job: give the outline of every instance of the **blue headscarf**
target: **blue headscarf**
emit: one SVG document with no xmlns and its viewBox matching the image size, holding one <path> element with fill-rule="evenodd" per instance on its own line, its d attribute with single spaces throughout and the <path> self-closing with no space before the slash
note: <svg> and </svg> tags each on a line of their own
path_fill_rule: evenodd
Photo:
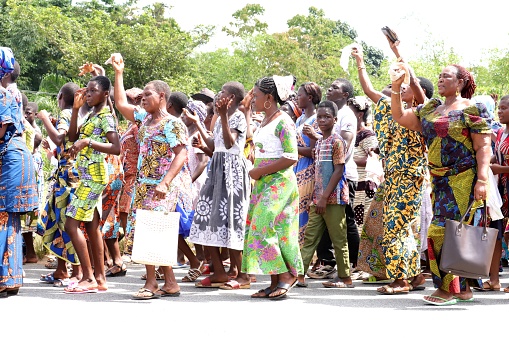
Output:
<svg viewBox="0 0 509 339">
<path fill-rule="evenodd" d="M 0 47 L 0 81 L 4 76 L 4 75 L 8 73 L 12 73 L 14 69 L 14 65 L 15 61 L 13 53 L 11 49 L 7 47 Z"/>
</svg>

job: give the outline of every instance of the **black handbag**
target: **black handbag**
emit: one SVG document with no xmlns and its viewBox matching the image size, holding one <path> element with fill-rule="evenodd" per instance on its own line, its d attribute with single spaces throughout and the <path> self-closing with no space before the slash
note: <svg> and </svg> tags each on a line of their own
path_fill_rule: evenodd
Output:
<svg viewBox="0 0 509 339">
<path fill-rule="evenodd" d="M 463 216 L 460 221 L 450 220 L 446 220 L 445 235 L 440 258 L 440 270 L 452 274 L 466 278 L 479 279 L 488 278 L 494 249 L 498 234 L 498 230 L 489 228 L 487 224 L 487 212 L 486 201 L 484 201 L 483 216 L 483 226 L 473 226 L 464 224 L 465 217 L 471 209 L 474 202 L 472 202 Z"/>
</svg>

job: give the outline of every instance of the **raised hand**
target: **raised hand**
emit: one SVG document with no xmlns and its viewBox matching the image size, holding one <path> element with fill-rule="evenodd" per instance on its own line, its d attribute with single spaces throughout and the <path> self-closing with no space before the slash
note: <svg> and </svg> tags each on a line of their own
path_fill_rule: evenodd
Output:
<svg viewBox="0 0 509 339">
<path fill-rule="evenodd" d="M 85 101 L 85 96 L 86 88 L 81 88 L 76 91 L 74 97 L 73 109 L 78 109 L 82 107 Z"/>
<path fill-rule="evenodd" d="M 193 112 L 186 109 L 182 111 L 182 114 L 189 120 L 194 124 L 198 124 L 200 120 L 199 119 L 198 115 L 193 113 Z"/>
<path fill-rule="evenodd" d="M 88 62 L 79 67 L 80 72 L 78 75 L 78 76 L 82 76 L 88 73 L 91 73 L 95 71 L 92 62 Z"/>
<path fill-rule="evenodd" d="M 123 58 L 119 53 L 115 53 L 114 55 L 113 53 L 110 59 L 111 59 L 111 63 L 113 67 L 115 72 L 121 72 L 121 74 L 124 70 L 124 62 Z"/>
<path fill-rule="evenodd" d="M 224 97 L 216 101 L 215 105 L 218 113 L 221 116 L 226 116 L 229 108 L 232 106 L 233 102 L 233 98 L 224 98 Z"/>
</svg>

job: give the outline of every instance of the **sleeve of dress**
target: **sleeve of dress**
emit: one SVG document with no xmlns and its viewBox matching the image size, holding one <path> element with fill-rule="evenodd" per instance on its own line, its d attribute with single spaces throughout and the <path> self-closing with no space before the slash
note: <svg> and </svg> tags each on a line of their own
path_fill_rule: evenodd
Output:
<svg viewBox="0 0 509 339">
<path fill-rule="evenodd" d="M 292 160 L 298 160 L 297 136 L 296 131 L 295 124 L 287 119 L 283 117 L 279 122 L 276 127 L 275 136 L 279 138 L 280 140 L 283 151 L 282 157 Z"/>
<path fill-rule="evenodd" d="M 68 109 L 66 109 L 62 111 L 59 116 L 56 127 L 57 131 L 60 130 L 64 130 L 62 131 L 68 132 L 70 124 L 71 113 L 70 112 Z"/>
<path fill-rule="evenodd" d="M 388 102 L 387 97 L 383 96 L 379 99 L 374 111 L 375 113 L 373 119 L 373 126 L 376 136 L 378 140 L 380 152 L 380 158 L 386 158 L 386 151 L 388 132 L 388 119 L 387 115 L 389 114 L 390 106 Z"/>
<path fill-rule="evenodd" d="M 115 120 L 112 114 L 110 113 L 106 114 L 104 114 L 101 120 L 101 127 L 103 130 L 104 134 L 106 134 L 110 132 L 117 132 L 117 130 Z"/>
<path fill-rule="evenodd" d="M 13 124 L 14 122 L 13 118 L 13 114 L 11 110 L 11 105 L 9 105 L 6 101 L 6 93 L 1 93 L 0 91 L 0 125 L 7 124 Z"/>
<path fill-rule="evenodd" d="M 241 134 L 245 134 L 247 130 L 247 123 L 245 117 L 245 116 L 242 112 L 238 111 L 230 118 L 229 123 L 230 129 L 235 129 Z"/>
<path fill-rule="evenodd" d="M 332 145 L 332 157 L 333 163 L 334 165 L 338 165 L 345 164 L 345 145 L 344 141 L 338 138 L 336 139 L 335 139 Z"/>
<path fill-rule="evenodd" d="M 173 148 L 180 145 L 187 146 L 188 142 L 187 134 L 187 130 L 184 124 L 181 120 L 177 119 L 171 119 L 164 125 L 164 133 L 167 143 Z"/>
<path fill-rule="evenodd" d="M 485 105 L 481 103 L 475 103 L 477 104 L 468 107 L 464 109 L 464 114 L 465 122 L 466 126 L 470 129 L 471 133 L 486 134 L 492 133 L 491 124 L 492 120 L 489 115 L 489 114 Z"/>
<path fill-rule="evenodd" d="M 142 122 L 143 122 L 146 117 L 148 113 L 143 109 L 142 109 L 138 106 L 136 106 L 134 110 L 134 117 L 135 121 L 138 125 Z"/>
</svg>

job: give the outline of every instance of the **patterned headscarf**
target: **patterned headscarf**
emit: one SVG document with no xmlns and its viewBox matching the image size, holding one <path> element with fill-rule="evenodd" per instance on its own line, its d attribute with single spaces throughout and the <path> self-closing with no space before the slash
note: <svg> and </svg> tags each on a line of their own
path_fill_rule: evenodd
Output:
<svg viewBox="0 0 509 339">
<path fill-rule="evenodd" d="M 290 100 L 285 103 L 290 107 L 297 118 L 301 116 L 302 114 L 302 110 L 297 106 L 293 100 Z"/>
<path fill-rule="evenodd" d="M 14 69 L 14 65 L 15 61 L 13 53 L 11 49 L 7 47 L 0 47 L 0 78 L 1 80 L 4 76 L 4 75 L 8 73 L 12 73 Z"/>
<path fill-rule="evenodd" d="M 198 115 L 199 118 L 202 125 L 207 115 L 207 110 L 206 106 L 202 101 L 196 100 L 189 100 L 186 108 L 193 113 Z"/>
</svg>

